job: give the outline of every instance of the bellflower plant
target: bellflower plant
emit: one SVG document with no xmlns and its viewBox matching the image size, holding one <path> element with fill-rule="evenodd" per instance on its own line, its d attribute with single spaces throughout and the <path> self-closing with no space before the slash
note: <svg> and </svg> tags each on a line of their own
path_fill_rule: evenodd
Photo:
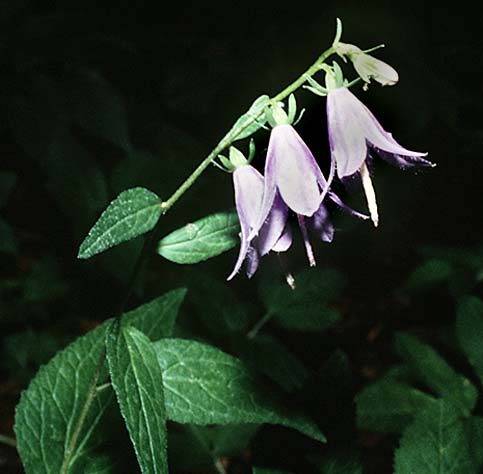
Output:
<svg viewBox="0 0 483 474">
<path fill-rule="evenodd" d="M 318 232 L 323 241 L 332 241 L 333 229 L 328 218 L 327 211 L 322 203 L 326 194 L 336 203 L 352 214 L 362 218 L 367 217 L 345 206 L 337 196 L 330 190 L 327 182 L 310 150 L 292 125 L 296 112 L 295 98 L 291 96 L 289 100 L 288 115 L 279 104 L 274 104 L 267 112 L 268 121 L 272 127 L 268 148 L 264 172 L 265 178 L 262 202 L 258 217 L 248 238 L 252 239 L 261 232 L 270 215 L 278 205 L 278 195 L 287 207 L 295 213 L 301 230 L 308 259 L 311 266 L 316 264 L 307 229 L 312 229 Z"/>
<path fill-rule="evenodd" d="M 343 77 L 342 72 L 337 63 L 333 63 L 333 68 L 326 67 L 326 87 L 324 88 L 311 79 L 309 89 L 320 95 L 327 96 L 327 103 L 326 107 L 329 139 L 331 154 L 332 168 L 336 168 L 338 177 L 342 180 L 358 175 L 360 176 L 374 226 L 378 226 L 379 221 L 376 197 L 367 163 L 372 152 L 390 163 L 403 168 L 420 166 L 431 167 L 436 165 L 423 158 L 427 153 L 412 151 L 403 147 L 387 132 L 383 128 L 371 112 L 349 89 L 350 85 Z"/>
<path fill-rule="evenodd" d="M 256 272 L 260 258 L 271 251 L 284 252 L 291 246 L 292 238 L 290 230 L 287 226 L 288 208 L 278 195 L 275 196 L 274 202 L 269 214 L 257 237 L 249 242 L 248 236 L 256 221 L 263 199 L 264 179 L 260 172 L 249 164 L 253 156 L 253 147 L 248 159 L 236 148 L 232 146 L 229 153 L 229 160 L 224 157 L 220 157 L 226 168 L 233 173 L 233 179 L 235 194 L 235 201 L 241 229 L 240 236 L 241 245 L 238 258 L 234 268 L 227 280 L 231 280 L 238 272 L 245 261 L 246 263 L 246 273 L 249 278 Z"/>
</svg>

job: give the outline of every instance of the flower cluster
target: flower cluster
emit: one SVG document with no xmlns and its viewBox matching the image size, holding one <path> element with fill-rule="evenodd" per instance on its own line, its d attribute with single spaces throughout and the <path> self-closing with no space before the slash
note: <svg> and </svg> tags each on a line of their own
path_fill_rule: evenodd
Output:
<svg viewBox="0 0 483 474">
<path fill-rule="evenodd" d="M 332 242 L 334 231 L 326 205 L 325 197 L 352 215 L 365 220 L 369 217 L 346 206 L 331 189 L 332 181 L 336 174 L 342 182 L 355 177 L 360 179 L 374 226 L 378 227 L 379 219 L 375 193 L 367 163 L 370 152 L 402 168 L 416 166 L 435 166 L 424 158 L 425 153 L 411 151 L 401 146 L 389 133 L 385 131 L 371 112 L 349 89 L 351 85 L 343 77 L 340 67 L 335 62 L 332 67 L 324 66 L 326 73 L 326 83 L 324 88 L 307 75 L 308 89 L 320 96 L 326 96 L 327 117 L 331 162 L 329 178 L 325 178 L 311 151 L 294 128 L 296 105 L 293 95 L 289 97 L 288 114 L 281 103 L 272 103 L 265 113 L 265 117 L 271 127 L 270 136 L 263 175 L 250 164 L 254 154 L 252 149 L 248 160 L 237 148 L 231 147 L 229 159 L 221 157 L 223 163 L 233 174 L 236 206 L 241 226 L 239 256 L 229 280 L 235 276 L 245 261 L 247 274 L 250 278 L 257 269 L 260 258 L 270 252 L 283 252 L 289 249 L 292 243 L 292 233 L 288 223 L 290 211 L 296 216 L 310 266 L 316 265 L 310 237 L 314 236 L 325 242 Z M 385 86 L 395 84 L 398 79 L 397 73 L 393 68 L 356 47 L 339 43 L 338 54 L 351 60 L 361 79 L 367 83 L 373 79 Z"/>
</svg>

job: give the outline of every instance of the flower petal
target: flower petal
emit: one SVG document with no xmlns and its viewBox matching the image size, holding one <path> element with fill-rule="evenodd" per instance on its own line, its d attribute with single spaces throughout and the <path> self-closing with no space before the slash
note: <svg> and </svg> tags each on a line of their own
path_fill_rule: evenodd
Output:
<svg viewBox="0 0 483 474">
<path fill-rule="evenodd" d="M 278 240 L 272 248 L 272 251 L 277 252 L 283 252 L 287 251 L 290 247 L 293 239 L 292 232 L 291 228 L 288 225 L 285 230 Z"/>
<path fill-rule="evenodd" d="M 367 154 L 367 147 L 363 130 L 359 122 L 360 114 L 357 109 L 361 108 L 347 94 L 353 95 L 345 88 L 340 88 L 332 89 L 327 96 L 327 113 L 329 142 L 332 156 L 336 163 L 337 173 L 341 179 L 352 175 L 358 171 L 366 158 Z"/>
<path fill-rule="evenodd" d="M 327 242 L 332 242 L 334 234 L 334 228 L 332 223 L 329 217 L 329 213 L 324 205 L 321 205 L 317 212 L 313 215 L 310 221 L 310 225 L 313 232 L 319 235 L 322 241 Z"/>
<path fill-rule="evenodd" d="M 272 249 L 279 239 L 286 226 L 288 215 L 288 208 L 277 192 L 268 216 L 265 222 L 259 231 L 258 240 L 258 248 L 261 256 L 265 255 Z"/>
<path fill-rule="evenodd" d="M 277 187 L 283 200 L 295 213 L 311 217 L 320 205 L 320 192 L 317 178 L 320 170 L 311 152 L 294 128 L 290 125 L 279 125 L 272 129 L 267 157 L 272 157 L 273 163 L 273 172 Z"/>
<path fill-rule="evenodd" d="M 246 272 L 248 278 L 251 278 L 254 274 L 258 268 L 259 260 L 260 260 L 260 256 L 258 252 L 254 247 L 250 247 L 247 255 Z"/>
<path fill-rule="evenodd" d="M 367 220 L 371 217 L 367 215 L 354 210 L 345 204 L 334 192 L 330 191 L 328 193 L 329 198 L 346 212 L 351 215 L 355 217 L 357 217 L 363 220 Z"/>
<path fill-rule="evenodd" d="M 241 241 L 239 255 L 234 268 L 227 280 L 231 280 L 238 272 L 250 249 L 248 235 L 257 217 L 262 200 L 263 188 L 263 177 L 256 169 L 249 165 L 245 165 L 236 169 L 233 174 L 236 207 L 241 227 L 240 240 Z"/>
</svg>

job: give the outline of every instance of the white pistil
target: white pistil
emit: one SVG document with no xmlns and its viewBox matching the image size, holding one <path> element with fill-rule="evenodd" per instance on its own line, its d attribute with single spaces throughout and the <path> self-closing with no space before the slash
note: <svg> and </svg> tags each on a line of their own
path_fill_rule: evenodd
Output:
<svg viewBox="0 0 483 474">
<path fill-rule="evenodd" d="M 316 266 L 316 263 L 312 247 L 309 238 L 306 225 L 304 216 L 297 214 L 298 221 L 300 229 L 301 230 L 305 248 L 310 267 Z"/>
<path fill-rule="evenodd" d="M 365 193 L 368 206 L 370 212 L 371 218 L 375 227 L 378 227 L 379 221 L 378 211 L 375 192 L 367 165 L 364 162 L 360 169 L 360 173 L 363 187 Z"/>
</svg>

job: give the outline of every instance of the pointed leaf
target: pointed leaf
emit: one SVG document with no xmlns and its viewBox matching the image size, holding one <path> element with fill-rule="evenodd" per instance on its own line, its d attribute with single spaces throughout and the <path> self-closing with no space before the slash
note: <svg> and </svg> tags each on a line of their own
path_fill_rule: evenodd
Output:
<svg viewBox="0 0 483 474">
<path fill-rule="evenodd" d="M 470 455 L 467 440 L 465 435 L 463 423 L 456 408 L 440 399 L 435 406 L 419 415 L 413 423 L 406 430 L 401 438 L 400 445 L 395 454 L 395 474 L 435 473 L 442 474 L 476 474 Z"/>
<path fill-rule="evenodd" d="M 167 418 L 180 423 L 207 424 L 265 423 L 278 424 L 293 428 L 323 443 L 326 439 L 317 426 L 308 418 L 300 414 L 287 411 L 276 401 L 271 393 L 262 389 L 260 384 L 239 360 L 215 348 L 193 341 L 178 339 L 165 339 L 154 344 L 163 372 L 163 379 Z"/>
<path fill-rule="evenodd" d="M 158 247 L 158 253 L 165 258 L 173 262 L 181 264 L 193 264 L 217 256 L 226 251 L 236 246 L 238 242 L 239 220 L 235 211 L 229 211 L 211 215 L 189 224 L 173 232 L 160 240 Z"/>
<path fill-rule="evenodd" d="M 120 327 L 115 323 L 107 335 L 106 342 L 107 355 L 111 379 L 121 411 L 130 435 L 142 473 L 147 474 L 167 474 L 168 470 L 167 459 L 166 420 L 162 387 L 162 372 L 155 352 L 150 341 L 144 334 L 133 327 L 122 324 Z"/>
<path fill-rule="evenodd" d="M 123 192 L 113 201 L 109 205 L 89 232 L 87 236 L 80 246 L 78 258 L 86 259 L 105 250 L 149 231 L 155 226 L 161 214 L 161 200 L 155 193 L 143 188 L 133 188 Z"/>
<path fill-rule="evenodd" d="M 16 410 L 15 430 L 17 438 L 18 450 L 27 474 L 84 474 L 94 449 L 98 450 L 101 444 L 109 441 L 109 433 L 99 431 L 100 423 L 108 410 L 113 408 L 114 394 L 109 382 L 109 376 L 104 352 L 106 332 L 111 319 L 98 328 L 79 338 L 58 354 L 46 365 L 41 368 L 22 396 Z M 166 335 L 163 321 L 173 321 L 183 294 L 183 290 L 175 290 L 147 304 L 145 312 L 142 306 L 124 316 L 129 324 L 157 339 Z M 103 424 L 102 431 L 108 429 L 109 425 Z M 159 312 L 152 309 L 158 307 Z"/>
<path fill-rule="evenodd" d="M 477 399 L 477 391 L 474 385 L 465 377 L 455 372 L 437 352 L 429 346 L 419 341 L 411 335 L 401 333 L 396 336 L 395 343 L 397 352 L 408 364 L 412 369 L 417 377 L 424 383 L 447 401 L 457 406 L 464 416 L 468 416 L 474 407 Z"/>
</svg>

